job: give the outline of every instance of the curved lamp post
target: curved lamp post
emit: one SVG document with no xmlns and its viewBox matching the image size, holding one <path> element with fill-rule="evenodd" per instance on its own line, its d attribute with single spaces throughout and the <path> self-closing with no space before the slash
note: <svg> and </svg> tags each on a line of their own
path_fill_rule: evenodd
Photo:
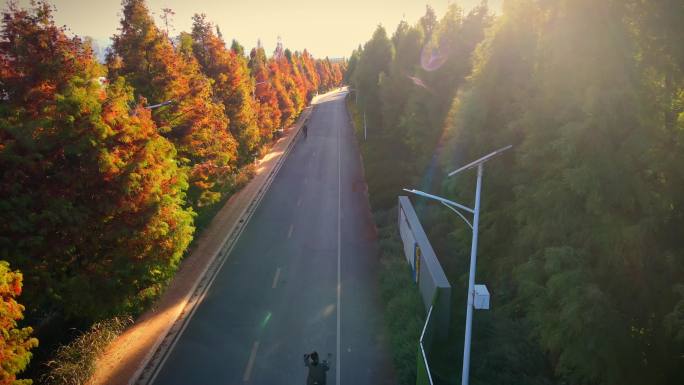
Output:
<svg viewBox="0 0 684 385">
<path fill-rule="evenodd" d="M 463 166 L 449 173 L 449 177 L 464 171 L 477 167 L 477 178 L 474 207 L 470 208 L 466 206 L 441 197 L 413 189 L 403 189 L 407 192 L 440 202 L 458 215 L 472 230 L 472 236 L 470 262 L 467 303 L 462 378 L 462 385 L 468 385 L 469 381 L 469 370 L 471 343 L 473 309 L 489 309 L 489 294 L 485 285 L 478 285 L 474 284 L 476 268 L 477 249 L 480 206 L 481 185 L 484 163 L 511 148 L 513 145 L 508 145 Z M 472 224 L 461 211 L 474 215 L 473 216 Z"/>
</svg>

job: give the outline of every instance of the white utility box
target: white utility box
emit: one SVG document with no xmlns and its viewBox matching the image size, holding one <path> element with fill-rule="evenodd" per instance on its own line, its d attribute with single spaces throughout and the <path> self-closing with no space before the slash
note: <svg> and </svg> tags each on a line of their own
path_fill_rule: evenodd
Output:
<svg viewBox="0 0 684 385">
<path fill-rule="evenodd" d="M 474 284 L 474 298 L 473 305 L 475 309 L 482 310 L 489 310 L 490 295 L 485 285 L 479 284 Z"/>
</svg>

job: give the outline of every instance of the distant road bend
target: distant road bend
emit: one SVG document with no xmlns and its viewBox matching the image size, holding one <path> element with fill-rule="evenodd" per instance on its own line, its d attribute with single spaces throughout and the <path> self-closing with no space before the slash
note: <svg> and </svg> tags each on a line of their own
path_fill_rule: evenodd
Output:
<svg viewBox="0 0 684 385">
<path fill-rule="evenodd" d="M 320 97 L 308 123 L 308 138 L 300 137 L 213 283 L 207 294 L 152 380 L 154 385 L 194 384 L 306 385 L 306 372 L 302 356 L 316 349 L 323 359 L 332 354 L 327 384 L 364 385 L 394 384 L 388 351 L 381 336 L 381 315 L 377 286 L 377 261 L 372 220 L 367 200 L 359 153 L 344 103 L 345 91 L 339 91 Z"/>
</svg>

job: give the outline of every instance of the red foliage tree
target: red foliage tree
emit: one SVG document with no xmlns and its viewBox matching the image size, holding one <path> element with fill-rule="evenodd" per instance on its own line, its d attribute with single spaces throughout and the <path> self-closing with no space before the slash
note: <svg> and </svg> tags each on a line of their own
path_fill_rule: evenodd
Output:
<svg viewBox="0 0 684 385">
<path fill-rule="evenodd" d="M 291 68 L 292 73 L 292 77 L 295 83 L 297 90 L 298 98 L 302 100 L 302 106 L 299 110 L 303 109 L 309 101 L 308 96 L 308 92 L 311 87 L 311 83 L 306 78 L 303 73 L 301 58 L 301 54 L 297 52 L 293 53 L 286 49 L 286 57 L 288 58 L 289 64 Z"/>
<path fill-rule="evenodd" d="M 89 47 L 77 38 L 68 38 L 63 29 L 54 26 L 49 5 L 39 3 L 30 12 L 11 6 L 3 15 L 0 45 L 0 85 L 5 96 L 0 109 L 0 212 L 0 255 L 26 274 L 28 282 L 26 296 L 30 313 L 59 312 L 68 318 L 95 319 L 123 311 L 131 311 L 155 293 L 175 268 L 192 235 L 192 214 L 183 208 L 187 183 L 185 173 L 178 169 L 173 145 L 159 135 L 148 111 L 139 106 L 131 114 L 132 91 L 121 78 L 108 85 L 101 84 L 103 69 L 95 60 Z"/>
<path fill-rule="evenodd" d="M 204 74 L 213 80 L 214 95 L 222 102 L 229 120 L 230 130 L 239 143 L 240 163 L 244 164 L 252 160 L 260 142 L 260 135 L 257 123 L 257 106 L 251 95 L 251 81 L 246 58 L 233 51 L 226 48 L 225 42 L 214 33 L 212 24 L 207 21 L 205 15 L 196 14 L 193 18 L 194 23 L 192 32 L 193 46 L 193 52 L 199 63 Z"/>
<path fill-rule="evenodd" d="M 313 94 L 317 93 L 319 88 L 320 82 L 320 78 L 316 69 L 315 59 L 311 55 L 307 50 L 304 50 L 301 57 L 302 61 L 303 74 L 310 84 L 307 97 L 310 100 Z"/>
<path fill-rule="evenodd" d="M 316 60 L 316 69 L 320 80 L 319 87 L 319 92 L 323 92 L 331 88 L 333 84 L 333 80 L 330 71 L 329 61 L 325 60 Z"/>
<path fill-rule="evenodd" d="M 135 88 L 135 93 L 153 105 L 168 103 L 154 110 L 152 116 L 162 134 L 174 143 L 178 151 L 180 160 L 191 168 L 190 179 L 192 186 L 190 192 L 192 204 L 199 207 L 219 201 L 222 191 L 229 187 L 237 162 L 237 144 L 230 132 L 223 105 L 215 102 L 210 80 L 202 74 L 197 61 L 191 53 L 177 52 L 166 35 L 156 27 L 143 0 L 124 0 L 120 33 L 113 37 L 113 46 L 107 57 L 110 78 L 124 76 Z"/>
<path fill-rule="evenodd" d="M 271 82 L 267 59 L 263 49 L 260 45 L 251 51 L 249 65 L 255 84 L 255 97 L 258 104 L 258 124 L 261 131 L 262 140 L 270 140 L 275 130 L 280 127 L 281 115 L 277 94 Z"/>
</svg>

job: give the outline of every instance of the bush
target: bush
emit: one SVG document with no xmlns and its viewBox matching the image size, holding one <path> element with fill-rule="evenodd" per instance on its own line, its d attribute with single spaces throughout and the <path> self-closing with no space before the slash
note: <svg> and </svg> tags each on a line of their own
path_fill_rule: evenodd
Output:
<svg viewBox="0 0 684 385">
<path fill-rule="evenodd" d="M 0 260 L 0 385 L 31 385 L 31 380 L 17 380 L 15 375 L 25 369 L 32 356 L 30 350 L 38 346 L 38 339 L 31 337 L 34 330 L 30 327 L 20 327 L 19 323 L 24 317 L 24 306 L 16 301 L 21 294 L 23 283 L 23 275 L 18 271 L 12 271 L 8 262 Z"/>
<path fill-rule="evenodd" d="M 196 235 L 193 241 L 198 240 L 202 230 L 208 227 L 211 222 L 216 215 L 223 207 L 228 200 L 236 193 L 249 183 L 256 174 L 256 168 L 254 163 L 243 165 L 234 176 L 230 183 L 226 184 L 230 187 L 220 192 L 221 196 L 219 200 L 202 207 L 198 210 L 194 223 L 196 228 Z M 193 244 L 189 249 L 192 249 Z"/>
<path fill-rule="evenodd" d="M 380 276 L 381 301 L 385 304 L 384 313 L 385 325 L 388 333 L 398 384 L 416 384 L 416 363 L 420 333 L 424 321 L 423 317 L 424 311 L 420 296 L 411 278 L 409 269 L 403 257 L 397 253 L 388 253 L 386 250 L 400 248 L 397 238 L 381 240 L 382 249 Z"/>
</svg>

